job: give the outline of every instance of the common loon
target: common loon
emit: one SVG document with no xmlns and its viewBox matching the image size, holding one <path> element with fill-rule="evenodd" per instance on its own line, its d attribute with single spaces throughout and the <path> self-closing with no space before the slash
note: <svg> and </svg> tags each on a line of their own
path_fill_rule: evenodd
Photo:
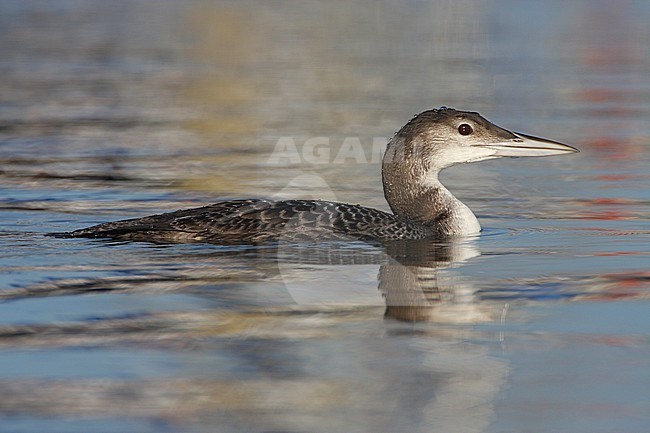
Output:
<svg viewBox="0 0 650 433">
<path fill-rule="evenodd" d="M 63 237 L 108 238 L 119 240 L 155 242 L 204 242 L 220 244 L 255 244 L 278 241 L 335 240 L 387 241 L 405 239 L 441 238 L 476 234 L 481 231 L 481 226 L 472 211 L 452 194 L 437 178 L 441 170 L 454 165 L 504 157 L 543 156 L 579 152 L 575 148 L 558 142 L 506 130 L 493 124 L 477 113 L 442 107 L 425 111 L 415 116 L 395 134 L 388 144 L 382 163 L 382 172 L 384 195 L 393 213 L 358 205 L 316 200 L 298 200 L 274 201 L 259 199 L 225 201 L 203 207 L 182 210 L 139 218 L 106 223 L 62 234 Z"/>
</svg>

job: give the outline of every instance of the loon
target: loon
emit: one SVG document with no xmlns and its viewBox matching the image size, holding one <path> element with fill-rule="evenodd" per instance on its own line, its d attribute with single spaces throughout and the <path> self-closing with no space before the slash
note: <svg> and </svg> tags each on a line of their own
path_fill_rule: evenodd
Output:
<svg viewBox="0 0 650 433">
<path fill-rule="evenodd" d="M 488 121 L 478 113 L 442 107 L 425 111 L 415 116 L 395 134 L 388 144 L 382 163 L 382 175 L 384 195 L 393 213 L 358 205 L 316 200 L 287 200 L 277 201 L 258 199 L 225 201 L 198 208 L 187 209 L 138 218 L 105 223 L 62 234 L 58 236 L 77 238 L 107 238 L 119 240 L 159 243 L 200 242 L 219 244 L 257 244 L 281 241 L 304 241 L 357 240 L 369 242 L 380 242 L 407 239 L 444 238 L 479 234 L 481 227 L 474 213 L 439 181 L 438 175 L 441 170 L 454 165 L 505 157 L 546 156 L 579 152 L 574 147 L 554 141 L 504 129 Z"/>
</svg>

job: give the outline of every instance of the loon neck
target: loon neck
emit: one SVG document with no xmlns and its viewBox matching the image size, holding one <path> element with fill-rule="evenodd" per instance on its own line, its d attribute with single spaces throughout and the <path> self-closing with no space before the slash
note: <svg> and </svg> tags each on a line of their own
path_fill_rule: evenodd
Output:
<svg viewBox="0 0 650 433">
<path fill-rule="evenodd" d="M 389 171 L 383 170 L 385 197 L 394 214 L 409 221 L 422 225 L 430 229 L 432 233 L 440 235 L 466 235 L 477 234 L 481 229 L 479 222 L 473 212 L 450 192 L 439 180 L 437 174 L 418 179 L 420 182 L 404 183 L 404 178 L 396 180 L 391 178 Z"/>
</svg>

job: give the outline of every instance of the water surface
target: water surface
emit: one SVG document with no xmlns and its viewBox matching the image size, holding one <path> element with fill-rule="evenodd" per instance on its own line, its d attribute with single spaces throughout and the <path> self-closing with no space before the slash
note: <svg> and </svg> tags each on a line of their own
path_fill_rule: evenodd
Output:
<svg viewBox="0 0 650 433">
<path fill-rule="evenodd" d="M 0 300 L 0 426 L 6 431 L 433 432 L 641 432 L 650 429 L 650 303 L 650 190 L 650 96 L 649 7 L 643 2 L 520 3 L 508 1 L 327 3 L 179 2 L 0 1 Z M 480 237 L 439 244 L 413 243 L 379 247 L 356 243 L 238 247 L 207 245 L 163 245 L 46 237 L 47 233 L 238 197 L 293 197 L 341 200 L 386 209 L 373 144 L 389 137 L 415 113 L 440 104 L 478 111 L 503 127 L 566 142 L 581 149 L 580 155 L 492 161 L 445 170 L 442 181 L 476 212 L 485 230 Z M 294 141 L 298 155 L 279 158 L 274 152 L 280 139 Z M 330 154 L 306 152 L 306 140 L 323 136 L 317 150 Z"/>
</svg>

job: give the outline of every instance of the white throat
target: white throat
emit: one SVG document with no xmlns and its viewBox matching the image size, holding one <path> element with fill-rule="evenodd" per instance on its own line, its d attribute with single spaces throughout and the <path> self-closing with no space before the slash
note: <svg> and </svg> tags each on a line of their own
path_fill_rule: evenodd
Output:
<svg viewBox="0 0 650 433">
<path fill-rule="evenodd" d="M 480 223 L 470 208 L 453 195 L 439 180 L 437 173 L 432 173 L 427 176 L 425 181 L 426 185 L 437 190 L 441 197 L 444 197 L 444 202 L 449 211 L 449 214 L 443 223 L 447 234 L 456 235 L 472 235 L 480 233 L 481 229 Z"/>
</svg>

